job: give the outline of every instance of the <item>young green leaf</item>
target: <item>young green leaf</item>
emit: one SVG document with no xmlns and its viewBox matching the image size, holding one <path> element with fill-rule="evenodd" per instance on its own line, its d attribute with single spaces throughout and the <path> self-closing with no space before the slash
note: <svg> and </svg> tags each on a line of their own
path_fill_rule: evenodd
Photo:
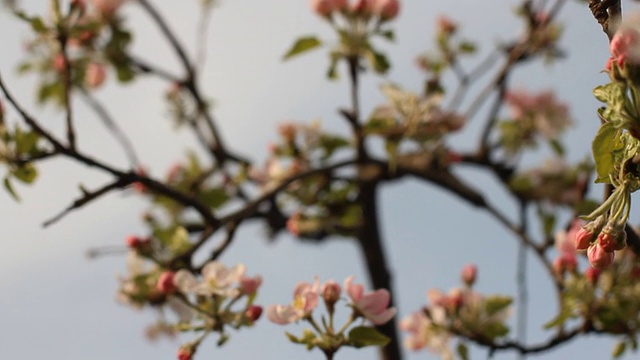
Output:
<svg viewBox="0 0 640 360">
<path fill-rule="evenodd" d="M 284 55 L 283 60 L 287 60 L 293 57 L 307 52 L 317 48 L 321 46 L 322 42 L 314 36 L 310 36 L 306 37 L 302 37 L 296 40 L 295 42 L 288 52 Z"/>
</svg>

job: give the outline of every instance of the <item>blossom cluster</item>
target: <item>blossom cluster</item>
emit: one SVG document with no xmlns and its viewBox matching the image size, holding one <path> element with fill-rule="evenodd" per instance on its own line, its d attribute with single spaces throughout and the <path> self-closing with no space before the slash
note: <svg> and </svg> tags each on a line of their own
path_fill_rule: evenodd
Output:
<svg viewBox="0 0 640 360">
<path fill-rule="evenodd" d="M 344 282 L 344 292 L 348 295 L 349 305 L 352 309 L 351 315 L 346 323 L 338 329 L 334 325 L 334 317 L 336 310 L 335 304 L 342 299 L 341 294 L 343 290 L 337 282 L 330 280 L 321 285 L 317 276 L 313 283 L 301 282 L 295 286 L 292 303 L 285 305 L 272 305 L 267 308 L 267 315 L 272 322 L 283 325 L 302 320 L 309 322 L 315 330 L 307 330 L 300 339 L 292 335 L 287 335 L 295 343 L 305 344 L 309 349 L 317 347 L 324 352 L 334 354 L 341 346 L 350 346 L 383 345 L 389 341 L 372 327 L 360 326 L 351 329 L 348 334 L 344 334 L 356 320 L 360 318 L 369 322 L 374 325 L 382 325 L 391 320 L 396 314 L 397 310 L 393 307 L 389 307 L 391 300 L 389 290 L 381 289 L 365 293 L 363 285 L 354 283 L 354 276 L 348 276 Z M 328 320 L 322 315 L 322 328 L 315 319 L 314 313 L 321 298 L 324 302 L 328 315 Z"/>
<path fill-rule="evenodd" d="M 263 307 L 253 304 L 263 279 L 259 275 L 251 277 L 246 275 L 246 268 L 242 263 L 229 268 L 217 261 L 211 261 L 203 265 L 199 275 L 194 274 L 192 270 L 183 268 L 176 271 L 162 266 L 157 261 L 151 261 L 153 240 L 130 236 L 126 241 L 131 250 L 129 254 L 129 275 L 120 278 L 121 287 L 118 293 L 118 300 L 138 308 L 148 305 L 155 307 L 169 307 L 177 317 L 177 322 L 172 324 L 163 319 L 158 326 L 149 329 L 151 337 L 160 332 L 170 334 L 182 331 L 192 331 L 201 334 L 196 339 L 183 345 L 178 352 L 178 359 L 190 359 L 203 339 L 211 333 L 216 332 L 220 334 L 219 343 L 225 342 L 229 335 L 225 332 L 227 327 L 237 328 L 251 325 L 261 317 Z M 239 303 L 244 299 L 244 305 Z"/>
<path fill-rule="evenodd" d="M 346 16 L 365 17 L 377 16 L 382 21 L 386 21 L 394 19 L 399 13 L 400 9 L 400 4 L 398 0 L 356 0 L 350 4 L 348 0 L 311 0 L 310 5 L 313 11 L 320 16 L 330 18 L 336 13 L 340 13 Z"/>
<path fill-rule="evenodd" d="M 510 119 L 502 122 L 500 126 L 500 142 L 507 154 L 515 154 L 525 147 L 535 147 L 539 136 L 550 142 L 557 142 L 561 133 L 568 128 L 572 122 L 569 113 L 567 105 L 558 101 L 552 91 L 545 91 L 533 94 L 525 90 L 513 90 L 505 93 L 505 101 L 511 110 Z"/>
<path fill-rule="evenodd" d="M 484 296 L 472 289 L 477 277 L 477 268 L 473 265 L 468 265 L 463 269 L 461 278 L 464 286 L 460 288 L 453 288 L 446 294 L 434 289 L 430 290 L 427 294 L 429 305 L 403 319 L 400 323 L 401 330 L 408 332 L 409 336 L 404 341 L 405 347 L 411 350 L 427 349 L 438 354 L 443 359 L 449 360 L 454 358 L 454 354 L 449 345 L 450 340 L 455 336 L 471 339 L 493 340 L 507 335 L 509 330 L 505 323 L 510 313 L 511 298 L 500 296 Z"/>
</svg>

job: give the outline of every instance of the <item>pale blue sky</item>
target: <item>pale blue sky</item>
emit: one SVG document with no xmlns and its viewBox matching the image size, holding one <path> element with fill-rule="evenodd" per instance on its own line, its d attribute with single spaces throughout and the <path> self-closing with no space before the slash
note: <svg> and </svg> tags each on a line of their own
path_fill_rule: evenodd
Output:
<svg viewBox="0 0 640 360">
<path fill-rule="evenodd" d="M 15 204 L 4 192 L 0 193 L 0 216 L 3 220 L 3 249 L 0 254 L 0 359 L 174 359 L 179 342 L 150 344 L 143 339 L 144 327 L 154 319 L 150 310 L 138 312 L 115 303 L 116 274 L 125 272 L 123 256 L 90 261 L 83 256 L 89 247 L 122 244 L 124 236 L 144 230 L 138 218 L 146 203 L 127 193 L 113 194 L 44 231 L 39 224 L 66 206 L 78 193 L 79 182 L 90 188 L 102 185 L 107 177 L 63 160 L 43 164 L 39 181 L 31 188 L 18 187 L 23 204 Z M 328 83 L 324 78 L 327 56 L 320 51 L 283 64 L 280 57 L 296 36 L 318 32 L 324 39 L 334 39 L 327 26 L 309 12 L 306 0 L 238 1 L 223 0 L 213 14 L 207 66 L 203 86 L 215 101 L 215 113 L 229 145 L 245 154 L 262 158 L 268 142 L 275 139 L 274 125 L 281 121 L 321 119 L 328 128 L 346 130 L 335 110 L 348 102 L 346 82 Z M 479 292 L 515 294 L 515 242 L 497 222 L 433 187 L 409 180 L 385 186 L 382 195 L 383 230 L 396 281 L 400 318 L 418 309 L 426 302 L 425 292 L 434 286 L 445 290 L 458 284 L 459 270 L 467 263 L 479 264 Z M 591 89 L 607 80 L 600 72 L 607 58 L 606 39 L 584 4 L 569 0 L 562 17 L 568 27 L 563 44 L 568 46 L 568 60 L 549 67 L 527 66 L 518 71 L 512 84 L 537 90 L 554 87 L 561 98 L 569 101 L 576 123 L 568 137 L 570 160 L 583 159 L 589 152 L 590 140 L 598 125 Z M 357 249 L 345 240 L 330 241 L 320 246 L 299 245 L 286 235 L 269 244 L 257 226 L 240 229 L 235 246 L 221 259 L 229 265 L 244 261 L 250 274 L 260 274 L 265 278 L 258 302 L 263 305 L 290 302 L 292 288 L 299 281 L 311 281 L 317 273 L 323 281 L 332 278 L 340 281 L 354 273 L 361 282 L 366 279 Z M 465 0 L 433 1 L 405 0 L 396 28 L 399 41 L 387 47 L 395 68 L 387 78 L 417 92 L 423 80 L 414 65 L 414 56 L 430 46 L 435 16 L 445 13 L 464 24 L 462 31 L 468 38 L 479 40 L 483 51 L 515 34 L 517 24 L 510 12 L 518 1 L 479 1 Z M 188 149 L 196 146 L 188 133 L 174 135 L 161 100 L 166 83 L 142 79 L 124 89 L 110 85 L 97 92 L 134 140 L 138 154 L 158 177 Z M 297 332 L 295 325 L 285 328 L 270 323 L 264 318 L 252 329 L 233 334 L 229 343 L 217 350 L 211 340 L 200 349 L 198 359 L 323 359 L 319 351 L 310 352 L 288 343 L 283 330 Z M 22 42 L 28 39 L 27 26 L 0 12 L 0 70 L 18 99 L 32 108 L 42 123 L 60 131 L 63 117 L 49 109 L 34 109 L 34 77 L 16 77 L 13 71 L 21 57 Z M 133 3 L 123 11 L 137 32 L 133 51 L 169 69 L 176 67 L 176 59 L 140 10 Z M 97 119 L 81 107 L 78 111 L 79 147 L 115 164 L 127 165 L 123 154 Z M 556 308 L 548 281 L 531 257 L 529 290 L 531 306 L 529 336 L 531 342 L 543 341 L 547 336 L 539 330 L 542 323 L 551 317 Z M 198 1 L 156 0 L 158 6 L 192 51 Z M 589 336 L 537 358 L 550 359 L 582 358 L 609 359 L 613 341 Z M 487 186 L 487 196 L 494 204 L 505 204 L 505 213 L 516 207 L 492 185 L 492 177 L 467 171 L 478 187 Z M 369 75 L 363 82 L 362 102 L 366 112 L 383 99 L 377 88 L 385 79 Z M 339 351 L 337 359 L 371 359 L 375 350 Z M 453 142 L 463 148 L 477 137 L 471 132 L 480 125 L 472 123 L 467 131 Z M 48 1 L 22 0 L 29 11 L 44 11 Z M 435 358 L 423 351 L 406 357 L 410 359 Z M 486 358 L 486 352 L 474 351 L 473 358 Z M 513 353 L 506 353 L 495 358 L 512 359 Z"/>
</svg>

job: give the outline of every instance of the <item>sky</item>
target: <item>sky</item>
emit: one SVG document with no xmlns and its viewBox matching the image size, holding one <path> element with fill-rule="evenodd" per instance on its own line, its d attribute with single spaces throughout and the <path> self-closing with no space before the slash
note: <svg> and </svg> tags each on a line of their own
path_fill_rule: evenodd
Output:
<svg viewBox="0 0 640 360">
<path fill-rule="evenodd" d="M 33 187 L 16 186 L 22 200 L 20 205 L 0 191 L 0 217 L 4 228 L 0 258 L 0 359 L 173 359 L 181 341 L 150 343 L 144 339 L 144 328 L 154 320 L 153 310 L 137 311 L 116 303 L 117 275 L 126 272 L 124 255 L 90 260 L 84 255 L 93 247 L 122 245 L 125 236 L 145 231 L 139 217 L 147 204 L 130 192 L 113 194 L 45 229 L 40 225 L 79 196 L 78 185 L 95 188 L 109 180 L 107 176 L 65 160 L 42 163 L 40 178 Z M 328 27 L 308 10 L 307 1 L 291 0 L 265 1 L 222 1 L 214 11 L 207 41 L 207 61 L 202 86 L 214 102 L 214 111 L 227 142 L 241 153 L 262 160 L 269 142 L 276 139 L 275 125 L 285 120 L 310 121 L 321 118 L 323 126 L 343 132 L 347 129 L 335 110 L 348 102 L 346 81 L 328 82 L 324 77 L 328 57 L 320 51 L 283 64 L 281 56 L 297 36 L 315 33 L 330 41 L 336 41 Z M 446 290 L 457 285 L 460 269 L 467 263 L 479 264 L 479 292 L 515 295 L 516 241 L 488 216 L 434 187 L 408 179 L 384 186 L 381 195 L 382 228 L 395 280 L 400 319 L 426 304 L 425 292 L 432 287 Z M 446 14 L 461 23 L 463 35 L 479 42 L 483 54 L 501 41 L 515 36 L 518 23 L 511 14 L 517 2 L 498 0 L 483 2 L 467 0 L 432 1 L 405 0 L 396 25 L 398 39 L 394 45 L 382 44 L 395 67 L 386 77 L 368 75 L 363 81 L 362 106 L 369 110 L 383 101 L 378 85 L 390 81 L 419 92 L 423 79 L 413 63 L 416 55 L 430 48 L 436 16 Z M 569 159 L 577 162 L 589 154 L 590 141 L 599 124 L 594 112 L 599 107 L 590 90 L 607 80 L 602 71 L 608 55 L 606 38 L 584 4 L 569 0 L 561 17 L 566 27 L 562 44 L 568 51 L 566 60 L 550 66 L 527 65 L 517 72 L 512 83 L 517 87 L 539 90 L 550 88 L 570 104 L 575 123 L 567 137 Z M 294 285 L 319 275 L 321 280 L 342 280 L 353 273 L 362 283 L 367 279 L 357 248 L 345 240 L 332 240 L 319 245 L 300 244 L 286 234 L 270 243 L 259 226 L 241 227 L 234 245 L 221 259 L 228 265 L 246 263 L 249 275 L 260 274 L 265 279 L 257 302 L 264 305 L 289 302 Z M 161 99 L 168 84 L 152 79 L 141 79 L 121 89 L 113 80 L 96 93 L 134 141 L 135 150 L 156 177 L 196 145 L 190 133 L 174 131 Z M 200 349 L 198 358 L 231 359 L 323 359 L 322 353 L 287 343 L 283 330 L 300 333 L 301 327 L 281 328 L 264 318 L 254 328 L 232 333 L 231 340 L 220 349 L 210 340 Z M 35 106 L 34 76 L 17 76 L 15 69 L 23 55 L 22 46 L 29 37 L 28 27 L 5 12 L 0 12 L 0 71 L 16 97 L 32 111 L 43 124 L 60 133 L 64 117 L 51 108 Z M 132 51 L 169 69 L 177 69 L 177 60 L 144 13 L 134 4 L 127 5 L 122 12 L 136 32 Z M 77 104 L 79 147 L 113 164 L 126 167 L 126 157 L 102 125 L 82 104 Z M 528 261 L 530 305 L 528 334 L 531 343 L 541 342 L 548 336 L 539 329 L 556 311 L 548 280 L 532 257 Z M 198 1 L 155 0 L 158 7 L 193 54 Z M 537 358 L 609 358 L 614 340 L 589 335 Z M 487 189 L 489 201 L 514 214 L 515 206 L 487 174 L 462 169 L 478 188 Z M 475 140 L 479 124 L 471 123 L 463 134 L 453 139 L 453 145 L 463 149 Z M 337 359 L 372 359 L 376 350 L 340 350 Z M 24 8 L 31 12 L 46 12 L 47 1 L 23 0 Z M 435 359 L 434 354 L 406 352 L 407 359 Z M 473 348 L 472 358 L 486 358 L 486 351 Z M 513 353 L 498 354 L 495 359 L 512 359 Z"/>
</svg>

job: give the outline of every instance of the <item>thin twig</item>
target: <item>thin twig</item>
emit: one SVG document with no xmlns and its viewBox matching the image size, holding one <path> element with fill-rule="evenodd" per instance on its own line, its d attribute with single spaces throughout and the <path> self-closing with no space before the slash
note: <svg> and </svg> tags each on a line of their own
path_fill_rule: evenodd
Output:
<svg viewBox="0 0 640 360">
<path fill-rule="evenodd" d="M 88 105 L 90 106 L 117 140 L 121 144 L 130 163 L 133 168 L 140 168 L 140 163 L 132 143 L 128 138 L 125 132 L 123 132 L 104 106 L 89 92 L 84 88 L 80 88 L 80 92 Z"/>
</svg>

